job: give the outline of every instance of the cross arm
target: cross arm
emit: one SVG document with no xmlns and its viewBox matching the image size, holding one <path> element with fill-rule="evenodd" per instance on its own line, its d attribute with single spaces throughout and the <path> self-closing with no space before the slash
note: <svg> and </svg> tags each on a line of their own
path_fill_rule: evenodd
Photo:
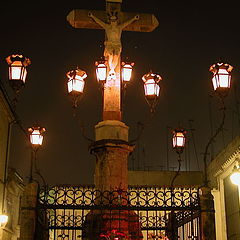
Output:
<svg viewBox="0 0 240 240">
<path fill-rule="evenodd" d="M 135 15 L 134 17 L 129 20 L 126 21 L 121 24 L 122 29 L 123 29 L 132 23 L 137 20 L 139 20 L 139 15 Z"/>
<path fill-rule="evenodd" d="M 108 18 L 106 13 L 105 11 L 95 10 L 89 10 L 75 9 L 70 12 L 67 17 L 67 21 L 69 22 L 72 27 L 76 28 L 97 29 L 101 29 L 103 28 L 87 15 L 91 11 L 93 15 L 99 19 L 104 22 L 107 22 Z M 139 15 L 139 20 L 135 21 L 128 25 L 124 27 L 124 31 L 150 32 L 152 32 L 159 24 L 157 19 L 156 18 L 153 14 L 144 13 L 140 14 L 134 13 L 130 13 L 122 12 L 121 15 L 121 22 L 126 22 L 130 20 L 128 19 L 132 19 L 137 15 Z"/>
<path fill-rule="evenodd" d="M 103 28 L 106 28 L 107 24 L 100 19 L 95 16 L 90 12 L 89 11 L 88 16 L 91 18 L 98 24 Z"/>
</svg>

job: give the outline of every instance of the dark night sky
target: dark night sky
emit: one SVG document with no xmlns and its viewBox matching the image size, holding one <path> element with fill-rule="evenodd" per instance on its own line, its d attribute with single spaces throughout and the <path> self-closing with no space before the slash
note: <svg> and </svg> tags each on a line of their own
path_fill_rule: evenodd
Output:
<svg viewBox="0 0 240 240">
<path fill-rule="evenodd" d="M 227 115 L 224 133 L 220 135 L 212 149 L 215 154 L 235 136 L 239 133 L 238 114 L 240 66 L 240 54 L 239 13 L 233 0 L 221 5 L 199 1 L 169 1 L 151 0 L 147 1 L 123 0 L 123 11 L 154 13 L 160 23 L 159 27 L 152 33 L 142 33 L 124 32 L 122 36 L 123 50 L 123 56 L 127 56 L 135 62 L 133 79 L 126 91 L 124 102 L 124 121 L 130 128 L 130 139 L 134 138 L 137 133 L 137 121 L 147 122 L 150 116 L 149 110 L 144 98 L 141 77 L 151 69 L 162 76 L 162 90 L 158 108 L 153 120 L 147 125 L 135 151 L 129 162 L 129 168 L 137 170 L 143 169 L 157 170 L 162 166 L 166 168 L 168 160 L 170 167 L 177 167 L 176 154 L 171 150 L 171 145 L 167 146 L 167 126 L 176 127 L 180 124 L 189 130 L 189 120 L 193 119 L 194 137 L 196 146 L 197 158 L 194 150 L 192 134 L 188 130 L 188 148 L 183 155 L 184 161 L 182 170 L 190 169 L 195 170 L 201 169 L 204 147 L 210 136 L 211 128 L 211 118 L 214 130 L 218 125 L 221 119 L 217 97 L 210 97 L 213 93 L 210 80 L 212 75 L 208 70 L 210 66 L 221 58 L 234 66 L 233 76 L 235 91 L 232 89 L 226 101 Z M 47 129 L 43 145 L 38 154 L 38 166 L 49 184 L 62 183 L 92 183 L 95 160 L 88 152 L 88 142 L 82 137 L 78 121 L 73 117 L 70 100 L 67 95 L 65 72 L 77 66 L 85 70 L 88 74 L 84 96 L 78 108 L 79 117 L 86 127 L 86 132 L 89 137 L 94 138 L 94 125 L 101 120 L 101 91 L 95 77 L 94 63 L 103 53 L 104 32 L 99 30 L 73 29 L 66 20 L 67 14 L 73 9 L 105 9 L 105 0 L 74 1 L 68 0 L 54 6 L 49 4 L 27 5 L 9 3 L 1 4 L 0 24 L 1 33 L 0 56 L 1 60 L 0 69 L 1 80 L 7 84 L 7 65 L 4 58 L 13 53 L 20 52 L 31 59 L 32 63 L 28 72 L 27 83 L 20 96 L 16 111 L 24 127 L 28 127 L 37 122 Z M 29 170 L 30 154 L 29 145 L 19 128 L 15 125 L 12 134 L 10 165 L 15 167 L 26 181 Z"/>
</svg>

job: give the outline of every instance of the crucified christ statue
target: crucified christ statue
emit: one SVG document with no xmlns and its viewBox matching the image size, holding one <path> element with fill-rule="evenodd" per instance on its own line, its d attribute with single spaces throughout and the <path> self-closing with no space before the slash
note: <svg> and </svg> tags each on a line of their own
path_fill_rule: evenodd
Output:
<svg viewBox="0 0 240 240">
<path fill-rule="evenodd" d="M 137 15 L 129 20 L 123 23 L 119 24 L 118 19 L 118 18 L 115 14 L 111 14 L 109 17 L 109 23 L 106 23 L 101 20 L 93 15 L 90 11 L 88 15 L 88 16 L 92 18 L 95 22 L 105 29 L 106 35 L 106 39 L 104 43 L 105 47 L 104 54 L 104 56 L 108 62 L 109 68 L 110 68 L 109 75 L 115 75 L 115 69 L 118 64 L 118 61 L 122 50 L 121 39 L 122 30 L 127 26 L 133 22 L 137 20 L 139 20 L 139 15 Z"/>
</svg>

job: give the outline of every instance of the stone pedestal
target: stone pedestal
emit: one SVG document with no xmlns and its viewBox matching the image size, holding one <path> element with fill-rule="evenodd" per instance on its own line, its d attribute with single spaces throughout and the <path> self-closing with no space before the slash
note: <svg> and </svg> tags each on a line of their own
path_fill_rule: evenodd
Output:
<svg viewBox="0 0 240 240">
<path fill-rule="evenodd" d="M 30 183 L 26 185 L 24 193 L 21 201 L 20 222 L 20 240 L 34 240 L 35 238 L 36 224 L 37 219 L 36 208 L 37 201 L 38 187 L 36 183 Z"/>
<path fill-rule="evenodd" d="M 126 210 L 127 203 L 128 175 L 128 157 L 135 147 L 128 143 L 128 127 L 122 122 L 115 120 L 108 120 L 98 123 L 95 127 L 95 142 L 90 147 L 90 152 L 96 156 L 96 163 L 94 179 L 95 187 L 99 191 L 98 194 L 104 193 L 104 198 L 100 198 L 96 197 L 95 203 L 97 208 L 102 210 L 91 210 L 86 217 L 85 225 L 83 235 L 83 239 L 93 240 L 100 239 L 132 239 L 139 240 L 143 238 L 138 216 L 134 211 Z"/>
<path fill-rule="evenodd" d="M 127 191 L 128 185 L 128 155 L 132 152 L 134 147 L 128 143 L 128 127 L 122 122 L 115 120 L 109 120 L 98 123 L 95 127 L 95 142 L 91 145 L 90 149 L 91 153 L 96 156 L 96 165 L 95 170 L 94 181 L 96 189 L 103 191 L 108 190 L 110 191 L 119 189 Z"/>
<path fill-rule="evenodd" d="M 211 193 L 211 189 L 208 187 L 202 187 L 201 189 L 202 193 L 200 196 L 201 216 L 201 239 L 204 240 L 216 240 L 215 223 L 215 214 L 214 205 L 213 196 Z"/>
<path fill-rule="evenodd" d="M 107 140 L 110 139 L 128 141 L 128 133 L 129 127 L 124 123 L 120 121 L 114 120 L 108 120 L 100 122 L 95 126 L 95 141 L 103 140 L 103 139 Z"/>
<path fill-rule="evenodd" d="M 120 189 L 123 190 L 127 190 L 128 186 L 128 157 L 129 153 L 133 151 L 133 146 L 129 145 L 127 142 L 119 140 L 114 140 L 108 139 L 110 140 L 104 140 L 96 141 L 91 147 L 91 153 L 96 156 L 96 164 L 94 177 L 94 181 L 96 189 L 103 191 L 111 191 Z"/>
</svg>

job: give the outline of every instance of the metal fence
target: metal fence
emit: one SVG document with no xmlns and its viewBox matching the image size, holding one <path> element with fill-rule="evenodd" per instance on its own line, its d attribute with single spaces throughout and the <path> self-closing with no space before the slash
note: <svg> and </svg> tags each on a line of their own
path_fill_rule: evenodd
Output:
<svg viewBox="0 0 240 240">
<path fill-rule="evenodd" d="M 200 239 L 200 215 L 199 190 L 195 188 L 178 188 L 156 187 L 129 187 L 128 191 L 119 190 L 102 192 L 94 188 L 94 186 L 56 186 L 40 191 L 38 205 L 38 214 L 39 218 L 38 225 L 38 234 L 42 239 L 61 240 L 94 239 L 112 239 L 116 240 L 121 239 L 178 239 L 182 240 L 189 239 Z"/>
</svg>

